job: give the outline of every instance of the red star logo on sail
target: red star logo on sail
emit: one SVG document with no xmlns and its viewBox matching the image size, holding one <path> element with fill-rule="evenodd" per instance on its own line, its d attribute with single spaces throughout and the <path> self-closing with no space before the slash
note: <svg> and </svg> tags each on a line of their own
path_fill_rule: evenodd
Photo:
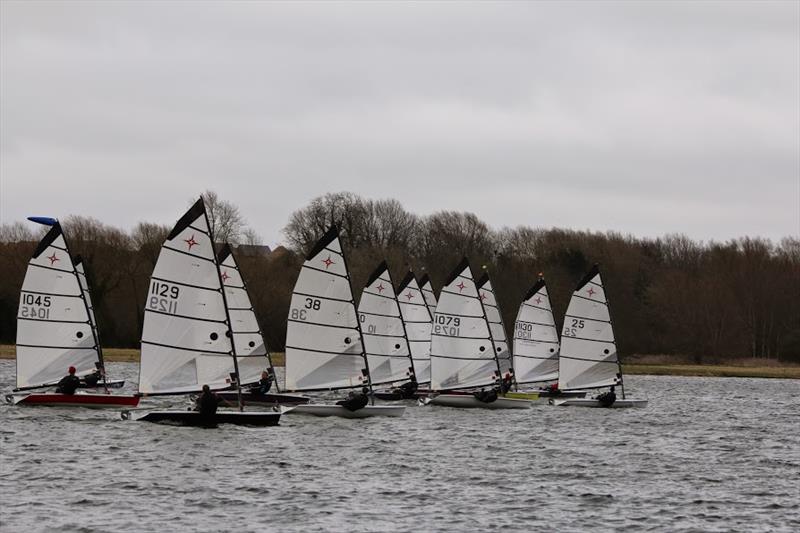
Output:
<svg viewBox="0 0 800 533">
<path fill-rule="evenodd" d="M 587 292 L 589 294 L 589 298 L 590 296 L 591 298 L 596 291 L 592 288 L 594 287 L 590 287 Z"/>
<path fill-rule="evenodd" d="M 227 272 L 226 270 L 222 275 L 221 278 L 223 282 L 223 283 L 229 279 L 230 277 Z"/>
<path fill-rule="evenodd" d="M 321 261 L 325 264 L 326 267 L 326 271 L 332 264 L 335 264 L 335 262 L 331 260 L 331 256 L 329 255 L 327 258 L 327 259 Z"/>
<path fill-rule="evenodd" d="M 539 297 L 537 297 L 535 301 L 538 304 L 542 303 L 541 302 L 541 298 Z"/>
<path fill-rule="evenodd" d="M 51 263 L 51 266 L 57 261 L 61 260 L 57 257 L 55 252 L 54 251 L 52 256 L 48 256 L 47 259 L 49 259 Z"/>
<path fill-rule="evenodd" d="M 482 300 L 484 300 L 488 297 L 487 296 L 485 292 L 482 292 L 480 296 L 481 301 Z"/>
<path fill-rule="evenodd" d="M 385 287 L 381 284 L 375 288 L 377 289 L 379 293 L 382 293 L 383 290 L 385 290 Z"/>
<path fill-rule="evenodd" d="M 455 286 L 459 288 L 459 292 L 462 292 L 465 287 L 466 289 L 466 285 L 462 282 Z"/>
<path fill-rule="evenodd" d="M 405 296 L 409 301 L 414 297 L 414 294 L 409 291 Z"/>
<path fill-rule="evenodd" d="M 184 242 L 186 242 L 188 246 L 188 250 L 190 251 L 194 245 L 198 245 L 199 244 L 194 238 L 194 234 L 188 239 L 184 240 Z"/>
</svg>

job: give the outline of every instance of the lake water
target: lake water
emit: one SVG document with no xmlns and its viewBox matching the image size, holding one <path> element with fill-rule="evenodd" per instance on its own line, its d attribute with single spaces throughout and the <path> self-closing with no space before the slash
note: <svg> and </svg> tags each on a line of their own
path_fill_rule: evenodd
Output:
<svg viewBox="0 0 800 533">
<path fill-rule="evenodd" d="M 4 532 L 65 531 L 88 532 L 139 531 L 492 531 L 800 531 L 800 381 L 786 380 L 627 376 L 627 392 L 650 399 L 648 408 L 605 410 L 538 406 L 526 411 L 491 411 L 409 406 L 404 417 L 357 420 L 283 416 L 280 427 L 195 429 L 120 420 L 118 410 L 0 407 L 0 529 Z M 139 366 L 129 363 L 109 363 L 109 375 L 135 381 Z M 14 361 L 0 361 L 0 391 L 10 391 L 14 381 Z M 148 405 L 185 404 L 185 400 L 162 398 Z"/>
</svg>

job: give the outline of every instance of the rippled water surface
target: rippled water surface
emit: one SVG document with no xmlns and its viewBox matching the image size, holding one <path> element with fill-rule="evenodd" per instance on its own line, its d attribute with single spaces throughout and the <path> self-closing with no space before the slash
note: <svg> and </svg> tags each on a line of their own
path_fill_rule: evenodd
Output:
<svg viewBox="0 0 800 533">
<path fill-rule="evenodd" d="M 284 416 L 278 428 L 247 428 L 224 426 L 218 429 L 183 428 L 120 420 L 117 410 L 0 407 L 0 530 L 5 531 L 369 531 L 522 531 L 545 530 L 799 531 L 800 522 L 800 381 L 780 380 L 630 376 L 626 378 L 628 391 L 650 399 L 648 408 L 605 410 L 537 406 L 527 411 L 491 411 L 409 406 L 404 417 L 360 420 Z M 0 361 L 0 391 L 13 388 L 14 361 Z M 135 381 L 138 365 L 111 362 L 109 374 Z M 149 405 L 186 404 L 184 399 L 161 399 Z"/>
</svg>

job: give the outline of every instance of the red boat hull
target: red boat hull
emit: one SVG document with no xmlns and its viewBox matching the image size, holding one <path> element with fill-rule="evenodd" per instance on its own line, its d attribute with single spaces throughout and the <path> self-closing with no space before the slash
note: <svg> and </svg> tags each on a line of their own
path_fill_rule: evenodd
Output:
<svg viewBox="0 0 800 533">
<path fill-rule="evenodd" d="M 39 406 L 58 406 L 103 408 L 136 407 L 141 399 L 137 396 L 129 395 L 94 394 L 90 393 L 84 394 L 75 394 L 71 395 L 56 393 L 32 393 L 23 395 L 10 395 L 6 397 L 7 401 L 16 405 Z"/>
</svg>

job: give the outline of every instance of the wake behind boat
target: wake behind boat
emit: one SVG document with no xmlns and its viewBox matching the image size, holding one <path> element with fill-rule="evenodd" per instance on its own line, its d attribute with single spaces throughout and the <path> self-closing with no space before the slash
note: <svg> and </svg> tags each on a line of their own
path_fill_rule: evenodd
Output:
<svg viewBox="0 0 800 533">
<path fill-rule="evenodd" d="M 567 391 L 584 391 L 609 387 L 609 391 L 592 398 L 553 398 L 550 404 L 560 406 L 599 407 L 613 408 L 634 407 L 646 407 L 647 400 L 626 398 L 620 361 L 618 355 L 608 301 L 598 267 L 596 263 L 578 285 L 571 298 L 565 317 L 562 333 L 562 340 L 559 358 L 559 386 Z M 621 387 L 622 400 L 616 398 L 615 387 Z"/>
<path fill-rule="evenodd" d="M 349 418 L 362 418 L 376 416 L 402 416 L 405 406 L 382 406 L 368 405 L 372 384 L 370 365 L 364 346 L 360 322 L 354 301 L 348 269 L 336 226 L 334 224 L 309 253 L 302 267 L 292 294 L 286 337 L 286 389 L 294 391 L 365 389 L 360 392 L 351 392 L 350 397 L 335 404 L 308 404 L 295 407 L 287 414 L 306 414 L 320 416 L 337 416 Z M 391 353 L 375 361 L 389 362 L 387 375 L 394 375 Z M 408 349 L 398 359 L 408 366 Z M 376 348 L 375 355 L 387 352 Z M 376 324 L 374 334 L 378 333 Z"/>
<path fill-rule="evenodd" d="M 134 396 L 112 395 L 108 393 L 74 393 L 81 385 L 79 376 L 91 376 L 104 381 L 103 361 L 87 285 L 81 279 L 78 268 L 83 273 L 82 261 L 73 261 L 66 238 L 58 220 L 31 216 L 31 220 L 51 227 L 34 252 L 29 262 L 21 290 L 17 321 L 16 358 L 16 392 L 6 396 L 6 400 L 14 405 L 112 407 L 138 405 L 139 398 Z M 57 392 L 25 393 L 19 391 L 58 386 Z"/>
</svg>

